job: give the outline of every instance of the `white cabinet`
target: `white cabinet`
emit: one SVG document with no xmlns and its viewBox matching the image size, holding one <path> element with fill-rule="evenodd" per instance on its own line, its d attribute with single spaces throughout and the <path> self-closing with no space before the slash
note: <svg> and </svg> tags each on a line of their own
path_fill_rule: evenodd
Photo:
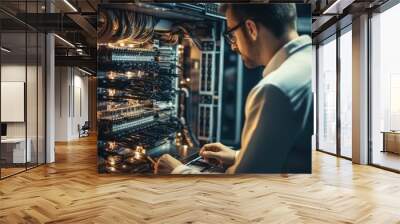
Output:
<svg viewBox="0 0 400 224">
<path fill-rule="evenodd" d="M 1 139 L 2 151 L 10 151 L 10 157 L 7 162 L 11 162 L 11 152 L 12 154 L 12 163 L 20 163 L 31 162 L 32 153 L 31 152 L 32 141 L 28 138 L 26 142 L 27 142 L 26 152 L 25 149 L 25 138 L 9 138 L 5 139 Z"/>
</svg>

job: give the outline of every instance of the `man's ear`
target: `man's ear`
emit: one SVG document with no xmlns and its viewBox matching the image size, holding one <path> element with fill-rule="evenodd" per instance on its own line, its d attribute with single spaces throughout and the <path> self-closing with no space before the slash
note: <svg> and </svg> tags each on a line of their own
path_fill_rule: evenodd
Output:
<svg viewBox="0 0 400 224">
<path fill-rule="evenodd" d="M 245 25 L 247 29 L 247 31 L 249 34 L 252 40 L 255 41 L 257 39 L 258 35 L 258 31 L 256 23 L 252 20 L 249 19 L 245 21 Z"/>
</svg>

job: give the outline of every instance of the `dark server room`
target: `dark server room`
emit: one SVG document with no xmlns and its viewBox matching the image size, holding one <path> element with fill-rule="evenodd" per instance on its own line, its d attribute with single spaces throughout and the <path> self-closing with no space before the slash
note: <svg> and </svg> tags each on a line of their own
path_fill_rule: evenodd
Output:
<svg viewBox="0 0 400 224">
<path fill-rule="evenodd" d="M 100 173 L 153 173 L 156 160 L 164 154 L 169 154 L 181 162 L 203 173 L 222 173 L 226 168 L 204 161 L 198 154 L 202 145 L 212 142 L 221 142 L 234 148 L 240 148 L 240 139 L 244 116 L 244 105 L 247 95 L 253 86 L 261 79 L 262 68 L 246 69 L 239 55 L 232 51 L 224 39 L 223 34 L 226 28 L 226 19 L 219 9 L 219 3 L 114 3 L 99 5 L 98 16 L 98 86 L 97 90 L 98 144 L 98 169 Z M 309 5 L 297 4 L 298 13 L 297 28 L 300 34 L 310 34 L 311 21 Z"/>
</svg>

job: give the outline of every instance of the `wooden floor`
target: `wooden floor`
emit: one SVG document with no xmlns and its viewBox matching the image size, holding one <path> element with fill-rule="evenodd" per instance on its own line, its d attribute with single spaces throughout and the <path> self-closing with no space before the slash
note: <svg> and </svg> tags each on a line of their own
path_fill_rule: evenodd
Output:
<svg viewBox="0 0 400 224">
<path fill-rule="evenodd" d="M 38 165 L 36 164 L 27 164 L 27 167 L 19 165 L 19 167 L 14 167 L 0 168 L 1 170 L 1 178 L 4 178 L 27 170 L 28 169 L 32 169 L 36 167 Z"/>
<path fill-rule="evenodd" d="M 313 175 L 292 175 L 285 177 L 278 175 L 245 175 L 225 177 L 207 176 L 183 177 L 136 177 L 125 175 L 98 175 L 96 169 L 96 143 L 94 138 L 86 138 L 85 140 L 57 145 L 56 163 L 40 167 L 0 181 L 0 223 L 153 223 L 325 223 L 400 223 L 400 175 L 368 166 L 352 165 L 350 161 L 317 152 L 313 153 Z"/>
<path fill-rule="evenodd" d="M 0 168 L 1 170 L 1 176 L 2 178 L 5 177 L 21 172 L 26 170 L 25 167 L 23 168 Z"/>
<path fill-rule="evenodd" d="M 383 152 L 376 150 L 373 155 L 373 163 L 379 165 L 393 169 L 398 170 L 400 170 L 400 155 L 398 154 L 393 153 L 389 152 Z"/>
</svg>

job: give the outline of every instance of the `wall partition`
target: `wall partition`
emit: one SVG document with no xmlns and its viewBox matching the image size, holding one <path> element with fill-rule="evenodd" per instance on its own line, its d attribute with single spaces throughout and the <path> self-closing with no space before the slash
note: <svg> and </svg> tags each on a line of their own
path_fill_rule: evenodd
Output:
<svg viewBox="0 0 400 224">
<path fill-rule="evenodd" d="M 1 103 L 0 107 L 1 115 L 0 173 L 0 179 L 16 174 L 45 163 L 45 46 L 45 34 L 21 21 L 27 13 L 37 13 L 42 10 L 42 1 L 5 1 L 0 4 L 0 40 L 1 54 L 0 59 Z"/>
</svg>

